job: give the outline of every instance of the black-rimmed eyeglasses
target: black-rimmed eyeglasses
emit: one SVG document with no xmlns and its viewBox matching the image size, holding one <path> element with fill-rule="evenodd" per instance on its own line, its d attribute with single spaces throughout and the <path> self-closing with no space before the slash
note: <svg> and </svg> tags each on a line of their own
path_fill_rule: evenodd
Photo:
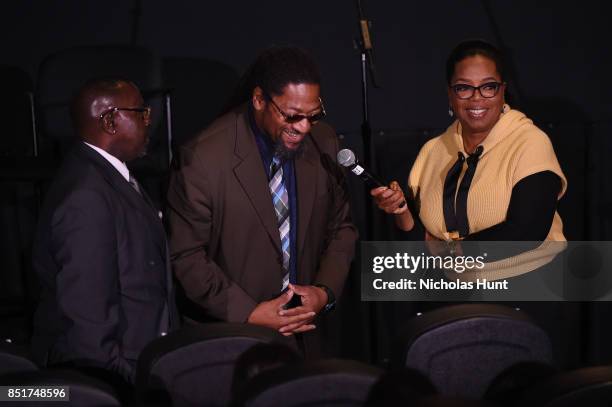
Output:
<svg viewBox="0 0 612 407">
<path fill-rule="evenodd" d="M 477 89 L 483 98 L 491 98 L 495 97 L 504 83 L 498 82 L 489 82 L 476 87 L 466 84 L 459 84 L 451 85 L 450 87 L 459 99 L 468 99 L 472 98 Z"/>
<path fill-rule="evenodd" d="M 128 108 L 116 107 L 110 108 L 100 114 L 100 119 L 103 119 L 106 115 L 114 113 L 118 111 L 127 111 L 141 113 L 143 121 L 147 122 L 150 118 L 151 112 L 151 107 L 147 106 L 143 106 L 145 107 Z"/>
<path fill-rule="evenodd" d="M 310 124 L 314 124 L 322 119 L 326 116 L 326 112 L 321 98 L 319 98 L 320 106 L 320 112 L 314 114 L 309 116 L 300 114 L 295 114 L 291 115 L 283 111 L 273 100 L 270 96 L 266 94 L 266 99 L 269 100 L 281 115 L 286 123 L 290 124 L 294 124 L 300 122 L 305 119 L 308 120 Z"/>
</svg>

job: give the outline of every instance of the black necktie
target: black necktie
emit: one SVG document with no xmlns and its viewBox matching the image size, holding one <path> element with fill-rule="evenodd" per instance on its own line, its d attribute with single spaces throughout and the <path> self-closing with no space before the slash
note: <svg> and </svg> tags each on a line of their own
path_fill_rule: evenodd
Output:
<svg viewBox="0 0 612 407">
<path fill-rule="evenodd" d="M 462 153 L 458 151 L 458 159 L 448 172 L 444 183 L 443 202 L 443 212 L 447 231 L 452 235 L 454 231 L 460 237 L 466 237 L 469 233 L 469 223 L 467 215 L 467 203 L 468 193 L 480 157 L 484 149 L 482 146 L 478 146 L 473 154 L 468 155 L 467 160 Z M 467 162 L 468 167 L 457 191 L 457 184 L 464 162 Z"/>
</svg>

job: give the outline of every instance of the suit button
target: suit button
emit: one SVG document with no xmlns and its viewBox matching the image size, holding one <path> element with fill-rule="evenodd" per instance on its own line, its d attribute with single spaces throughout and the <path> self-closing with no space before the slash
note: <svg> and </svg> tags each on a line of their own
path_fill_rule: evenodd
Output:
<svg viewBox="0 0 612 407">
<path fill-rule="evenodd" d="M 149 260 L 149 265 L 151 266 L 155 266 L 156 262 L 155 264 L 155 261 L 151 260 L 150 262 Z"/>
<path fill-rule="evenodd" d="M 160 335 L 160 337 L 163 337 L 167 335 L 167 333 L 165 332 L 161 332 Z"/>
</svg>

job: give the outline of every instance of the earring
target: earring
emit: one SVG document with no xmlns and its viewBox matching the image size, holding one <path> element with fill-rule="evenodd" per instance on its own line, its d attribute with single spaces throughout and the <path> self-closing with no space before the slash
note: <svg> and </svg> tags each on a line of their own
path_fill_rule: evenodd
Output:
<svg viewBox="0 0 612 407">
<path fill-rule="evenodd" d="M 451 118 L 454 116 L 454 113 L 451 107 L 448 108 L 448 113 Z"/>
</svg>

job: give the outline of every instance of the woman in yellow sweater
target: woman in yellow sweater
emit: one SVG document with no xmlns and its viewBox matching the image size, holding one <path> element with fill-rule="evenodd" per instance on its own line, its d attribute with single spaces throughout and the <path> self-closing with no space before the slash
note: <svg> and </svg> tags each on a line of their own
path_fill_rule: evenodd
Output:
<svg viewBox="0 0 612 407">
<path fill-rule="evenodd" d="M 564 241 L 561 219 L 556 211 L 557 201 L 565 193 L 567 182 L 558 162 L 549 138 L 522 113 L 509 107 L 505 102 L 506 83 L 500 53 L 492 44 L 478 40 L 461 42 L 450 54 L 446 68 L 448 88 L 449 114 L 456 118 L 444 133 L 426 143 L 422 148 L 413 166 L 408 179 L 409 197 L 426 231 L 425 239 L 453 240 Z M 397 225 L 404 230 L 412 230 L 414 219 L 407 205 L 401 205 L 405 197 L 401 189 L 380 187 L 370 191 L 380 209 L 395 216 Z"/>
</svg>

